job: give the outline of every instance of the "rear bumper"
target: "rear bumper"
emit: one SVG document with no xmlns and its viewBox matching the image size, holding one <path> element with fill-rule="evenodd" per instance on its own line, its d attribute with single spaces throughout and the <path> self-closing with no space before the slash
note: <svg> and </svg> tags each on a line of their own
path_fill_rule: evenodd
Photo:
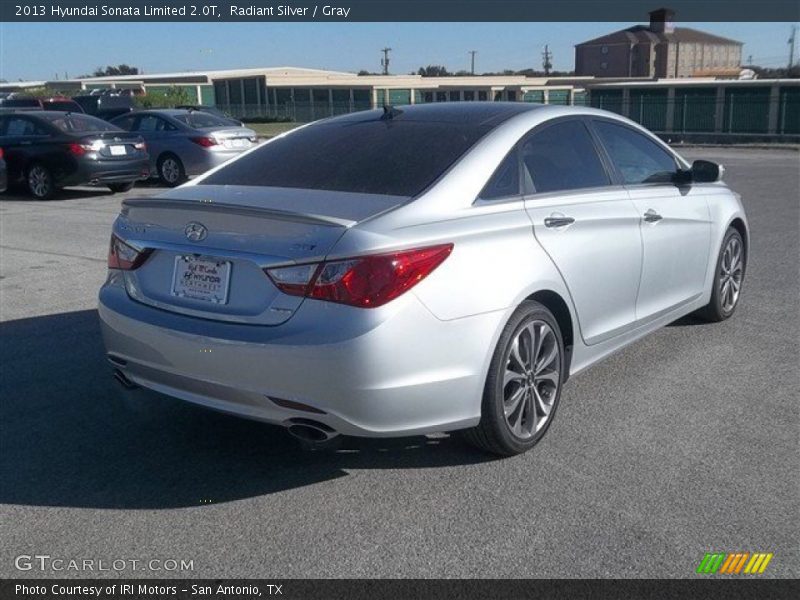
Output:
<svg viewBox="0 0 800 600">
<path fill-rule="evenodd" d="M 183 157 L 186 174 L 191 176 L 200 175 L 211 169 L 216 167 L 242 154 L 247 149 L 237 150 L 215 150 L 205 149 L 198 146 L 198 149 L 187 156 Z"/>
<path fill-rule="evenodd" d="M 148 178 L 149 172 L 149 162 L 147 158 L 131 160 L 109 161 L 79 161 L 77 170 L 62 181 L 60 185 L 78 185 L 88 183 L 105 183 L 130 182 Z"/>
<path fill-rule="evenodd" d="M 106 284 L 100 291 L 99 311 L 105 345 L 116 366 L 133 382 L 165 394 L 222 411 L 285 426 L 295 417 L 317 420 L 346 435 L 377 437 L 410 435 L 471 427 L 479 421 L 485 371 L 495 336 L 506 316 L 501 313 L 490 313 L 452 321 L 439 321 L 410 293 L 379 309 L 367 310 L 307 300 L 283 326 L 261 326 L 221 323 L 179 315 L 136 303 L 120 285 Z M 269 398 L 295 401 L 314 407 L 324 414 L 283 408 Z"/>
</svg>

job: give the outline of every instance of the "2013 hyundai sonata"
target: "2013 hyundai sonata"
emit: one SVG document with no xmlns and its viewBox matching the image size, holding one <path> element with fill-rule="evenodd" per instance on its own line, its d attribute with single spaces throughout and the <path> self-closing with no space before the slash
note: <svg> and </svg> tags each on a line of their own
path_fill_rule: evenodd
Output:
<svg viewBox="0 0 800 600">
<path fill-rule="evenodd" d="M 525 452 L 542 437 L 553 420 L 564 383 L 572 375 L 669 322 L 696 310 L 712 321 L 729 318 L 738 304 L 747 262 L 748 228 L 740 199 L 720 181 L 721 167 L 701 160 L 690 165 L 645 129 L 619 116 L 594 109 L 510 103 L 442 103 L 357 113 L 309 124 L 270 141 L 193 182 L 154 198 L 126 200 L 112 231 L 108 278 L 100 293 L 100 316 L 109 358 L 120 380 L 216 409 L 285 426 L 302 439 L 324 441 L 337 435 L 392 436 L 459 430 L 480 447 L 503 456 Z"/>
</svg>

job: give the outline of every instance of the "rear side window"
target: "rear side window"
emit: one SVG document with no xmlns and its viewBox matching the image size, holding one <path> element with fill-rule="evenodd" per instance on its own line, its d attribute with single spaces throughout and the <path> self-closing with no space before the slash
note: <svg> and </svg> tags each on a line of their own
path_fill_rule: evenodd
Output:
<svg viewBox="0 0 800 600">
<path fill-rule="evenodd" d="M 152 132 L 171 131 L 177 128 L 160 117 L 153 115 L 142 115 L 135 130 L 143 132 Z"/>
<path fill-rule="evenodd" d="M 21 117 L 11 117 L 6 121 L 6 125 L 4 135 L 9 136 L 42 136 L 49 135 L 49 132 L 41 125 L 29 119 Z"/>
<path fill-rule="evenodd" d="M 615 167 L 621 174 L 626 184 L 658 183 L 669 183 L 673 181 L 677 168 L 675 160 L 668 152 L 644 135 L 624 126 L 602 121 L 596 121 L 594 126 Z"/>
<path fill-rule="evenodd" d="M 605 186 L 610 184 L 610 180 L 600 159 L 586 126 L 581 121 L 565 121 L 548 126 L 544 129 L 533 134 L 522 146 L 522 158 L 537 193 L 553 192 Z"/>
<path fill-rule="evenodd" d="M 430 185 L 464 154 L 489 130 L 489 126 L 412 120 L 401 118 L 383 120 L 373 117 L 364 120 L 348 119 L 337 122 L 320 123 L 298 130 L 271 142 L 235 161 L 203 180 L 201 184 L 224 185 L 268 186 L 404 196 L 416 196 Z"/>
<path fill-rule="evenodd" d="M 480 200 L 497 200 L 520 195 L 520 183 L 519 160 L 516 150 L 513 150 L 502 162 L 479 195 Z"/>
</svg>

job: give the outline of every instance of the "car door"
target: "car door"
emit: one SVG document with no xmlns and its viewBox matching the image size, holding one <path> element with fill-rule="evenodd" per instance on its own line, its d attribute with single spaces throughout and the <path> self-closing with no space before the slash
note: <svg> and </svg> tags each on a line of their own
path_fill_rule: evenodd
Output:
<svg viewBox="0 0 800 600">
<path fill-rule="evenodd" d="M 170 142 L 170 138 L 174 133 L 174 127 L 167 123 L 164 119 L 157 115 L 151 114 L 143 114 L 138 116 L 134 124 L 133 130 L 143 137 L 147 146 L 148 153 L 150 157 L 151 169 L 155 170 L 159 156 L 161 156 L 166 150 L 175 151 Z"/>
<path fill-rule="evenodd" d="M 557 266 L 568 288 L 575 308 L 583 339 L 588 344 L 598 343 L 630 330 L 635 324 L 635 305 L 642 261 L 642 249 L 638 214 L 623 186 L 613 184 L 610 172 L 583 118 L 568 118 L 549 122 L 532 130 L 521 144 L 521 159 L 528 189 L 525 199 L 526 209 L 533 223 L 536 238 Z"/>
<path fill-rule="evenodd" d="M 40 160 L 46 163 L 47 167 L 52 169 L 51 149 L 48 143 L 51 136 L 35 120 L 23 115 L 14 114 L 3 117 L 0 126 L 0 144 L 3 148 L 7 165 L 9 182 L 24 178 L 26 166 L 33 160 Z"/>
<path fill-rule="evenodd" d="M 649 321 L 697 298 L 703 292 L 710 249 L 711 219 L 702 185 L 678 185 L 680 165 L 673 153 L 646 134 L 626 124 L 610 120 L 592 119 L 592 126 L 618 175 L 628 190 L 639 217 L 644 252 L 641 279 L 636 306 L 637 318 L 643 322 Z"/>
</svg>

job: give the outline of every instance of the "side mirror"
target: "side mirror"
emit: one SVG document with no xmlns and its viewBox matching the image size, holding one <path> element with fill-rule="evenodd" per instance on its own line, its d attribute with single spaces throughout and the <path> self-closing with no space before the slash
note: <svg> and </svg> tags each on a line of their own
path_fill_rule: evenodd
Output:
<svg viewBox="0 0 800 600">
<path fill-rule="evenodd" d="M 724 171 L 722 166 L 714 162 L 703 160 L 695 160 L 691 166 L 691 182 L 704 183 L 715 182 L 720 180 Z"/>
</svg>

